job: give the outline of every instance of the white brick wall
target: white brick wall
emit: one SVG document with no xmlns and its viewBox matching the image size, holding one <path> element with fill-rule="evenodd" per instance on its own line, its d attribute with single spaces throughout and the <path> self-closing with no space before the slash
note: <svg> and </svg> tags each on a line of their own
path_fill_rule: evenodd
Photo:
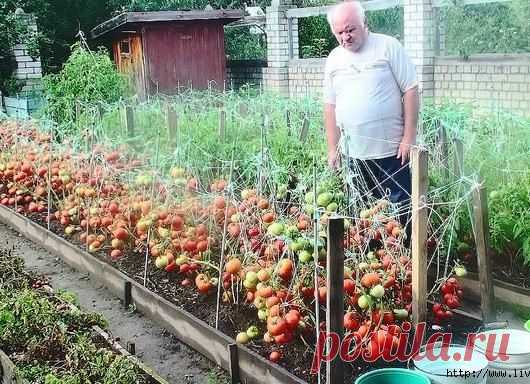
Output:
<svg viewBox="0 0 530 384">
<path fill-rule="evenodd" d="M 40 80 L 42 77 L 42 70 L 40 58 L 35 58 L 31 57 L 25 44 L 21 43 L 22 44 L 16 44 L 13 48 L 13 53 L 15 57 L 15 61 L 17 62 L 17 68 L 14 74 L 15 78 L 25 81 L 25 85 L 23 87 L 23 91 L 29 91 L 41 88 L 40 87 Z M 28 28 L 33 31 L 37 31 L 36 19 L 32 15 L 22 14 L 16 16 L 26 23 L 27 23 Z"/>
<path fill-rule="evenodd" d="M 438 57 L 435 62 L 434 71 L 435 101 L 438 103 L 446 99 L 456 102 L 470 103 L 479 108 L 486 109 L 504 108 L 515 113 L 530 116 L 530 62 L 527 54 L 519 55 L 479 55 L 473 56 L 466 61 L 455 57 Z M 445 78 L 445 71 L 453 72 L 450 78 Z"/>
</svg>

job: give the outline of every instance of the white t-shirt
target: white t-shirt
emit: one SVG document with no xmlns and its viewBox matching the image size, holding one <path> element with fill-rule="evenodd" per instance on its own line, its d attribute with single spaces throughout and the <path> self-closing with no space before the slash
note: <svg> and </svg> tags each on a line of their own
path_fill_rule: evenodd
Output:
<svg viewBox="0 0 530 384">
<path fill-rule="evenodd" d="M 324 84 L 324 103 L 335 105 L 337 125 L 344 129 L 345 137 L 341 139 L 343 153 L 358 159 L 376 159 L 396 155 L 403 135 L 403 113 L 402 94 L 417 85 L 415 66 L 411 61 L 399 41 L 392 37 L 370 32 L 359 52 L 352 52 L 340 46 L 332 50 L 326 61 Z"/>
</svg>

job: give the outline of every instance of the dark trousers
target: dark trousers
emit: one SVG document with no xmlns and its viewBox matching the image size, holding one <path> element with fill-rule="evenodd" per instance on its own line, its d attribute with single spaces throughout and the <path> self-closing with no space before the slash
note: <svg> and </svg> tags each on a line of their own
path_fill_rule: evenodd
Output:
<svg viewBox="0 0 530 384">
<path fill-rule="evenodd" d="M 406 245 L 410 240 L 411 225 L 409 221 L 410 215 L 410 209 L 406 209 L 410 206 L 411 184 L 411 174 L 408 162 L 401 166 L 401 160 L 393 156 L 386 158 L 367 160 L 350 159 L 350 168 L 353 173 L 353 184 L 358 190 L 365 201 L 367 201 L 369 196 L 377 199 L 386 198 L 391 202 L 399 205 L 400 214 L 397 218 L 406 230 L 407 236 Z"/>
<path fill-rule="evenodd" d="M 354 182 L 364 196 L 371 195 L 378 199 L 386 197 L 393 203 L 406 203 L 410 200 L 411 188 L 411 176 L 408 163 L 401 165 L 401 160 L 394 156 L 380 159 L 366 160 L 350 159 L 350 167 L 354 174 Z"/>
</svg>

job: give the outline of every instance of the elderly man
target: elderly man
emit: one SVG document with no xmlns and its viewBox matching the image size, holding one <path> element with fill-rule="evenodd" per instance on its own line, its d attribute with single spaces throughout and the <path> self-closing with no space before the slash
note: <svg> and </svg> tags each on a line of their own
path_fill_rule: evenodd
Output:
<svg viewBox="0 0 530 384">
<path fill-rule="evenodd" d="M 324 92 L 324 118 L 328 148 L 328 162 L 330 167 L 337 168 L 340 164 L 339 145 L 342 156 L 358 176 L 357 184 L 365 195 L 372 194 L 379 198 L 385 196 L 395 203 L 405 202 L 410 196 L 411 182 L 408 164 L 410 147 L 415 144 L 418 113 L 418 95 L 415 68 L 399 42 L 391 36 L 369 32 L 363 8 L 358 1 L 350 1 L 334 6 L 328 15 L 328 19 L 331 29 L 339 44 L 330 54 L 326 62 Z"/>
</svg>

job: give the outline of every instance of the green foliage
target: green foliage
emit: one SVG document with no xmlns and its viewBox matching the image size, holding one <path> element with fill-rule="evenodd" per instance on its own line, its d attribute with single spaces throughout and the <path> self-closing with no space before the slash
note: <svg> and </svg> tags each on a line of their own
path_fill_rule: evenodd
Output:
<svg viewBox="0 0 530 384">
<path fill-rule="evenodd" d="M 526 0 L 514 0 L 508 3 L 498 3 L 460 6 L 456 5 L 443 8 L 441 14 L 446 24 L 446 53 L 466 57 L 471 54 L 486 53 L 514 53 L 530 51 L 530 40 L 529 36 L 530 30 L 530 3 Z"/>
<path fill-rule="evenodd" d="M 299 19 L 299 36 L 300 58 L 323 57 L 327 56 L 332 49 L 337 46 L 337 42 L 331 31 L 329 24 L 325 16 L 316 16 Z M 367 22 L 370 31 L 389 35 L 401 40 L 403 36 L 403 8 L 398 7 L 375 11 L 366 11 Z"/>
<path fill-rule="evenodd" d="M 90 51 L 78 45 L 74 45 L 72 53 L 61 72 L 56 75 L 52 74 L 45 76 L 43 80 L 46 102 L 45 113 L 58 123 L 67 125 L 73 123 L 75 119 L 76 100 L 82 104 L 101 102 L 116 102 L 123 96 L 125 89 L 125 81 L 117 71 L 105 49 L 101 48 L 95 52 Z"/>
<path fill-rule="evenodd" d="M 264 34 L 251 34 L 248 27 L 241 27 L 237 28 L 233 28 L 225 29 L 225 52 L 229 59 L 235 60 L 240 59 L 266 59 L 266 39 Z"/>
<path fill-rule="evenodd" d="M 530 177 L 512 183 L 501 185 L 489 194 L 490 234 L 492 247 L 500 253 L 512 250 L 522 260 L 525 265 L 530 265 Z"/>
</svg>

